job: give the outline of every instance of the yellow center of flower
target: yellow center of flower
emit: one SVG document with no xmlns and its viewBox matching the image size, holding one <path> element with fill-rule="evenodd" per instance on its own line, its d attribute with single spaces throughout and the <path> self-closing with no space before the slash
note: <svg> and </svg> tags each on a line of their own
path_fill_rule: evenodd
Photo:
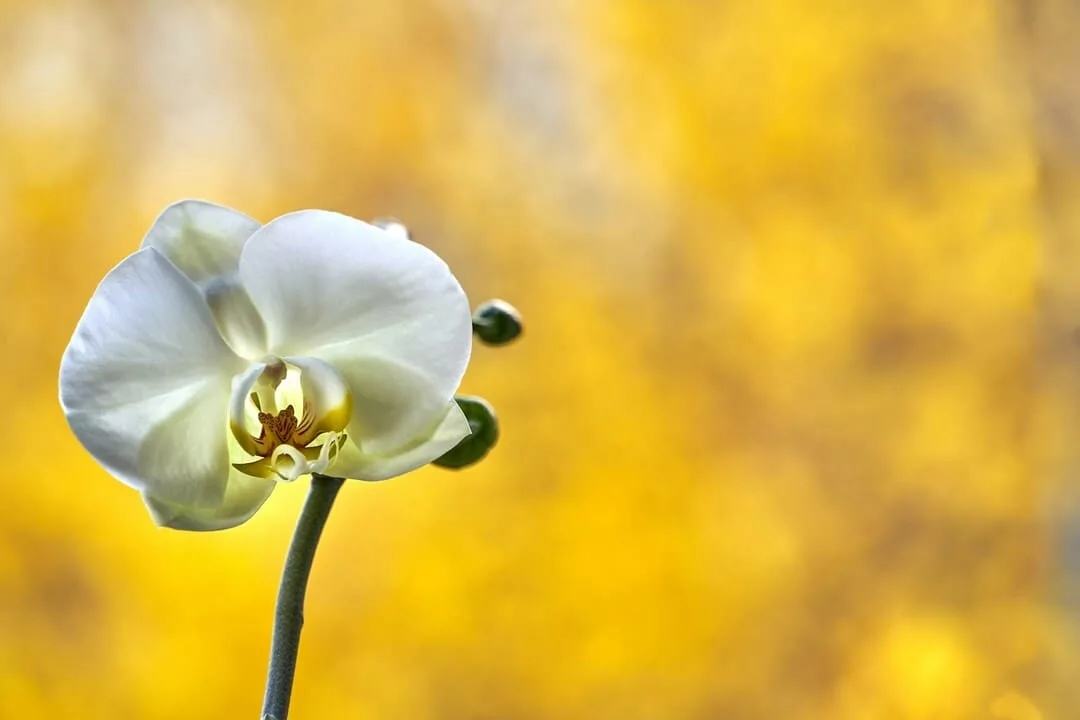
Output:
<svg viewBox="0 0 1080 720">
<path fill-rule="evenodd" d="M 278 360 L 267 364 L 253 382 L 244 407 L 237 406 L 231 413 L 231 426 L 233 434 L 242 449 L 257 460 L 233 464 L 241 472 L 260 477 L 276 476 L 290 481 L 303 474 L 323 471 L 336 455 L 347 438 L 343 431 L 351 414 L 351 396 L 335 372 L 327 372 L 324 366 L 311 366 L 302 370 Z M 303 407 L 302 415 L 297 418 L 296 406 Z"/>
<path fill-rule="evenodd" d="M 250 399 L 258 410 L 257 417 L 261 427 L 260 436 L 252 438 L 256 456 L 269 457 L 279 445 L 289 445 L 298 449 L 305 449 L 315 438 L 315 416 L 312 411 L 310 402 L 305 402 L 303 416 L 298 420 L 295 414 L 294 406 L 290 404 L 277 414 L 263 412 L 257 393 L 252 393 Z"/>
</svg>

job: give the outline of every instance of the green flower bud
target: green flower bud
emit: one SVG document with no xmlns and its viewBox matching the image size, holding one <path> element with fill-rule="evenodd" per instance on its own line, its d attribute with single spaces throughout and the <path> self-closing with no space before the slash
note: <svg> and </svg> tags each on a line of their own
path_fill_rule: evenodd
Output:
<svg viewBox="0 0 1080 720">
<path fill-rule="evenodd" d="M 483 343 L 493 346 L 500 346 L 509 343 L 517 338 L 523 332 L 523 325 L 521 317 L 517 310 L 507 302 L 497 299 L 484 302 L 475 312 L 472 319 L 474 333 Z"/>
<path fill-rule="evenodd" d="M 456 396 L 455 400 L 469 422 L 472 434 L 466 437 L 456 446 L 432 463 L 449 469 L 461 469 L 472 465 L 483 459 L 497 442 L 499 434 L 498 423 L 494 410 L 490 404 L 482 398 L 474 396 Z"/>
</svg>

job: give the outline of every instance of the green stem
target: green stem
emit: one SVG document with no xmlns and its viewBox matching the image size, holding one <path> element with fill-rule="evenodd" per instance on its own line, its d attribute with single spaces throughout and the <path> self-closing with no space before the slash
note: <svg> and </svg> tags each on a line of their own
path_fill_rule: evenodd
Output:
<svg viewBox="0 0 1080 720">
<path fill-rule="evenodd" d="M 279 590 L 275 612 L 270 661 L 263 711 L 263 720 L 287 720 L 303 620 L 303 607 L 306 588 L 318 542 L 335 499 L 343 483 L 344 479 L 314 474 L 312 478 L 310 490 L 298 521 L 288 553 Z"/>
</svg>

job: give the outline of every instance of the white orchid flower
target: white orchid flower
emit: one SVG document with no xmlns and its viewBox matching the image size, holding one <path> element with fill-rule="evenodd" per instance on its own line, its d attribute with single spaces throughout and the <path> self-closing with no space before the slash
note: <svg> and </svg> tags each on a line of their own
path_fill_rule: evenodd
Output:
<svg viewBox="0 0 1080 720">
<path fill-rule="evenodd" d="M 469 424 L 453 399 L 467 365 L 472 341 L 470 306 L 459 283 L 438 255 L 398 234 L 331 211 L 308 210 L 284 215 L 263 226 L 242 213 L 208 202 L 189 200 L 170 205 L 156 220 L 138 251 L 123 260 L 101 282 L 79 322 L 60 366 L 60 401 L 73 432 L 92 456 L 117 479 L 140 491 L 155 523 L 177 529 L 208 530 L 230 528 L 251 518 L 277 485 L 314 472 L 361 480 L 381 480 L 408 472 L 435 460 L 469 434 Z"/>
</svg>

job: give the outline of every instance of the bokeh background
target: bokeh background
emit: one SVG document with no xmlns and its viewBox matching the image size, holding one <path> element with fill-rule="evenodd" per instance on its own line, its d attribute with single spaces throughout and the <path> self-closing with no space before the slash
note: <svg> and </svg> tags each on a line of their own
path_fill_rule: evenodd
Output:
<svg viewBox="0 0 1080 720">
<path fill-rule="evenodd" d="M 259 717 L 275 587 L 304 486 L 284 487 L 248 525 L 202 536 L 155 529 L 136 495 L 98 468 L 69 434 L 55 398 L 59 357 L 96 282 L 137 245 L 157 212 L 179 197 L 207 197 L 265 220 L 294 209 L 323 206 L 362 217 L 397 216 L 452 264 L 475 303 L 497 295 L 517 304 L 527 319 L 527 337 L 507 349 L 477 348 L 463 390 L 488 397 L 502 413 L 503 442 L 484 464 L 459 474 L 430 468 L 386 483 L 346 485 L 316 560 L 293 706 L 293 718 L 686 720 L 1061 719 L 1080 718 L 1080 74 L 1080 6 L 1070 0 L 598 0 L 233 1 L 0 0 L 0 389 L 4 397 L 0 439 L 0 717 L 129 720 Z"/>
</svg>

